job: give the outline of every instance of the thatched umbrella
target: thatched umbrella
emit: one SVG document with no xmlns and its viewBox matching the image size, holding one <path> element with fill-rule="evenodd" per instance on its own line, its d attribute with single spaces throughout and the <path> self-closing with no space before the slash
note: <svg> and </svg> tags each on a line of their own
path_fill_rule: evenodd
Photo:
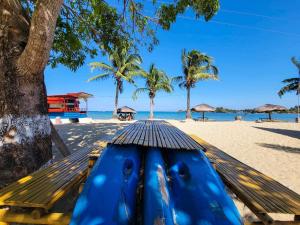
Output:
<svg viewBox="0 0 300 225">
<path fill-rule="evenodd" d="M 271 113 L 272 115 L 272 112 L 284 111 L 288 109 L 287 108 L 283 106 L 270 104 L 265 104 L 265 105 L 258 107 L 254 109 L 256 111 L 254 112 L 263 113 L 268 113 L 269 117 L 269 120 L 272 120 Z"/>
<path fill-rule="evenodd" d="M 204 122 L 205 116 L 204 118 L 205 112 L 214 112 L 216 109 L 213 107 L 209 105 L 205 104 L 200 104 L 198 105 L 197 105 L 191 109 L 192 111 L 197 112 L 202 112 L 202 118 Z"/>
<path fill-rule="evenodd" d="M 135 110 L 127 106 L 123 106 L 123 107 L 117 109 L 117 113 L 120 114 L 119 117 L 120 120 L 132 120 L 133 118 L 133 114 L 137 113 L 136 112 Z"/>
<path fill-rule="evenodd" d="M 134 114 L 137 112 L 135 110 L 127 106 L 123 106 L 123 107 L 117 109 L 117 113 L 124 113 L 127 114 L 125 113 Z"/>
</svg>

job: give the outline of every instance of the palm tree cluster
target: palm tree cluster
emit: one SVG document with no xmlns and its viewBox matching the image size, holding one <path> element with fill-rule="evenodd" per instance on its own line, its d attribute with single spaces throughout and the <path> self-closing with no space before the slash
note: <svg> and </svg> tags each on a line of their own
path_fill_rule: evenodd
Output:
<svg viewBox="0 0 300 225">
<path fill-rule="evenodd" d="M 191 88 L 195 88 L 197 82 L 209 79 L 218 80 L 218 71 L 217 67 L 212 64 L 213 59 L 209 56 L 198 51 L 194 50 L 188 52 L 184 49 L 181 56 L 183 76 L 179 76 L 174 78 L 179 83 L 179 87 L 187 89 L 187 99 L 186 118 L 191 120 L 190 98 L 190 94 Z"/>
<path fill-rule="evenodd" d="M 140 75 L 146 79 L 146 83 L 144 88 L 137 88 L 133 94 L 133 98 L 136 99 L 138 94 L 143 92 L 147 92 L 149 96 L 150 100 L 150 114 L 149 118 L 152 119 L 154 118 L 154 99 L 158 91 L 164 91 L 168 93 L 172 92 L 173 91 L 172 80 L 165 72 L 156 68 L 154 64 L 151 64 L 150 67 L 149 72 L 143 71 Z"/>
<path fill-rule="evenodd" d="M 117 118 L 117 113 L 119 94 L 123 92 L 123 82 L 126 81 L 130 83 L 134 83 L 133 77 L 139 74 L 141 69 L 139 65 L 143 62 L 141 58 L 138 54 L 131 53 L 130 46 L 125 47 L 113 49 L 109 55 L 109 61 L 111 62 L 111 66 L 103 62 L 94 62 L 90 63 L 91 70 L 97 69 L 101 69 L 104 73 L 94 76 L 87 81 L 101 80 L 109 78 L 111 76 L 113 76 L 115 83 L 116 87 L 115 96 L 115 102 L 113 114 L 113 118 Z"/>
<path fill-rule="evenodd" d="M 153 63 L 151 64 L 148 72 L 142 69 L 140 65 L 142 62 L 140 55 L 131 52 L 130 46 L 128 47 L 124 47 L 120 49 L 113 49 L 109 54 L 110 65 L 102 62 L 94 62 L 90 64 L 92 70 L 99 69 L 103 71 L 104 73 L 94 76 L 87 81 L 91 81 L 105 79 L 111 76 L 114 78 L 116 87 L 115 98 L 115 104 L 113 113 L 113 117 L 117 116 L 118 101 L 119 93 L 122 93 L 124 81 L 134 84 L 134 76 L 139 76 L 145 79 L 145 86 L 136 89 L 133 94 L 133 99 L 136 99 L 140 93 L 147 93 L 150 100 L 150 119 L 154 119 L 154 99 L 156 96 L 157 92 L 162 91 L 169 93 L 174 90 L 173 85 L 174 82 L 179 83 L 179 87 L 187 89 L 187 103 L 186 118 L 191 119 L 190 96 L 191 88 L 195 87 L 197 82 L 209 79 L 218 80 L 218 71 L 217 67 L 213 65 L 213 58 L 196 50 L 188 52 L 184 49 L 181 56 L 183 70 L 182 68 L 183 76 L 170 77 L 162 70 L 157 68 Z"/>
</svg>

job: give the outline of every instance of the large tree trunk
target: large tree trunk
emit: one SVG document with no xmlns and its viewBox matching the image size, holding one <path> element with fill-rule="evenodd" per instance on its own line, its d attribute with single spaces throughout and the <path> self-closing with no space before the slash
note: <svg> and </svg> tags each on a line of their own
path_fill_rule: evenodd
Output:
<svg viewBox="0 0 300 225">
<path fill-rule="evenodd" d="M 0 3 L 0 101 L 0 187 L 28 174 L 36 170 L 52 157 L 50 136 L 51 132 L 50 121 L 47 115 L 47 104 L 46 89 L 44 83 L 44 70 L 48 60 L 53 40 L 55 25 L 63 0 L 44 0 L 38 1 L 31 20 L 25 15 L 19 0 L 1 0 Z"/>
<path fill-rule="evenodd" d="M 117 116 L 118 103 L 119 93 L 120 83 L 117 79 L 116 86 L 115 97 L 115 101 L 113 115 L 112 117 L 115 119 L 119 116 Z"/>
<path fill-rule="evenodd" d="M 150 97 L 150 117 L 148 118 L 153 119 L 154 119 L 154 97 Z"/>
<path fill-rule="evenodd" d="M 190 87 L 187 87 L 187 104 L 186 115 L 186 119 L 191 119 L 192 117 L 191 116 L 190 101 Z"/>
</svg>

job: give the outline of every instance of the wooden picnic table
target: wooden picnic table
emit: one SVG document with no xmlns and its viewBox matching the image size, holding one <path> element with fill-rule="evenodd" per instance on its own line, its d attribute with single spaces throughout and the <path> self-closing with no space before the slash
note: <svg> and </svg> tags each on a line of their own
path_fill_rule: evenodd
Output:
<svg viewBox="0 0 300 225">
<path fill-rule="evenodd" d="M 125 145 L 133 144 L 142 146 L 147 147 L 155 147 L 164 149 L 191 150 L 198 150 L 203 149 L 200 145 L 189 136 L 179 129 L 173 126 L 169 123 L 165 121 L 159 120 L 141 120 L 132 124 L 127 127 L 118 135 L 112 140 L 112 144 Z"/>
</svg>

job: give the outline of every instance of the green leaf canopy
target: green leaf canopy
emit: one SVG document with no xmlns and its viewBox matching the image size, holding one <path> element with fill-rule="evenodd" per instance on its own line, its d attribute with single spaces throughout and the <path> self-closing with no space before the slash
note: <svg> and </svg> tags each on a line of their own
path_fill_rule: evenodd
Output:
<svg viewBox="0 0 300 225">
<path fill-rule="evenodd" d="M 73 70 L 77 69 L 83 65 L 87 56 L 94 57 L 101 52 L 108 52 L 115 47 L 119 47 L 127 43 L 133 43 L 136 45 L 148 46 L 148 50 L 152 50 L 154 46 L 158 44 L 158 40 L 155 35 L 157 28 L 169 29 L 172 23 L 176 21 L 176 15 L 184 13 L 185 9 L 189 7 L 194 10 L 197 18 L 203 16 L 207 22 L 219 9 L 219 0 L 181 0 L 175 1 L 169 4 L 162 4 L 158 5 L 157 1 L 153 1 L 154 10 L 151 15 L 146 15 L 143 1 L 125 0 L 120 4 L 120 1 L 117 7 L 110 2 L 106 1 L 92 0 L 65 0 L 57 22 L 52 50 L 50 56 L 49 63 L 53 68 L 58 64 L 62 64 Z M 29 22 L 36 5 L 42 1 L 30 0 L 20 0 Z"/>
</svg>

